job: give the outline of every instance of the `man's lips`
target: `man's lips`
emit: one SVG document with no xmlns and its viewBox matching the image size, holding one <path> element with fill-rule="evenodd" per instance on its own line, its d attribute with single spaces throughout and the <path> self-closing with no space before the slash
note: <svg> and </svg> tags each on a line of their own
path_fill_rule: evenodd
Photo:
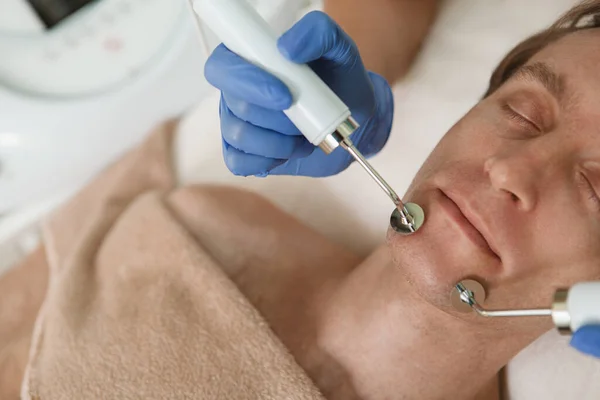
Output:
<svg viewBox="0 0 600 400">
<path fill-rule="evenodd" d="M 461 230 L 470 241 L 485 252 L 496 258 L 500 259 L 499 254 L 493 250 L 489 240 L 485 236 L 480 229 L 477 228 L 475 219 L 467 217 L 470 213 L 465 212 L 457 202 L 442 190 L 439 191 L 442 193 L 440 205 Z"/>
</svg>

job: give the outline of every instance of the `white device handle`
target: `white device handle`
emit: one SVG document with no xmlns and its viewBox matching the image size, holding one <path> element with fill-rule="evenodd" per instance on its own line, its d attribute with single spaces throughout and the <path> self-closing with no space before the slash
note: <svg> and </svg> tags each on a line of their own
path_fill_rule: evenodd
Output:
<svg viewBox="0 0 600 400">
<path fill-rule="evenodd" d="M 193 0 L 193 7 L 196 14 L 219 38 L 229 49 L 250 62 L 271 73 L 287 85 L 294 99 L 293 105 L 284 112 L 305 137 L 315 146 L 320 146 L 327 152 L 333 150 L 321 145 L 325 140 L 350 118 L 350 110 L 329 87 L 306 65 L 295 64 L 284 57 L 277 48 L 277 37 L 269 25 L 246 0 Z"/>
<path fill-rule="evenodd" d="M 587 282 L 574 285 L 569 291 L 567 301 L 567 309 L 569 313 L 571 321 L 570 325 L 572 333 L 586 325 L 600 325 L 600 281 L 596 282 Z"/>
</svg>

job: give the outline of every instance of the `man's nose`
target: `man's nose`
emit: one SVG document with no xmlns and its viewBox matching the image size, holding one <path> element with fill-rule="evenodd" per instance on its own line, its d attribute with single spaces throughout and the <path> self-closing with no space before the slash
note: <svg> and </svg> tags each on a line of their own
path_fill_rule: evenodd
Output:
<svg viewBox="0 0 600 400">
<path fill-rule="evenodd" d="M 496 155 L 487 159 L 484 165 L 485 172 L 489 177 L 492 188 L 506 196 L 507 200 L 514 202 L 517 208 L 522 211 L 531 211 L 537 203 L 539 194 L 537 189 L 542 174 L 538 164 L 533 156 L 524 152 L 520 152 L 506 155 Z"/>
</svg>

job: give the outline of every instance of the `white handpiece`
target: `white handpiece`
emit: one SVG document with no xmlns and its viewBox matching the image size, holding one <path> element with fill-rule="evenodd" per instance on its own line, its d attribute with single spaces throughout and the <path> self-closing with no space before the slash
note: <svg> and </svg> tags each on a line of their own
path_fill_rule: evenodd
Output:
<svg viewBox="0 0 600 400">
<path fill-rule="evenodd" d="M 313 145 L 321 147 L 327 154 L 333 151 L 341 141 L 353 132 L 358 126 L 351 116 L 350 110 L 328 86 L 306 65 L 295 64 L 284 57 L 277 48 L 277 37 L 269 25 L 246 0 L 193 0 L 193 7 L 196 14 L 219 38 L 229 49 L 250 62 L 271 73 L 287 85 L 290 90 L 294 100 L 293 104 L 285 113 L 298 129 Z"/>
<path fill-rule="evenodd" d="M 551 311 L 551 315 L 554 323 L 560 332 L 564 334 L 571 334 L 586 325 L 600 324 L 600 281 L 574 284 L 569 290 L 560 290 L 556 291 Z"/>
<path fill-rule="evenodd" d="M 398 217 L 393 216 L 395 223 L 394 228 L 397 232 L 407 235 L 416 232 L 424 222 L 424 213 L 418 205 L 414 204 L 407 208 L 395 191 L 370 164 L 352 142 L 349 137 L 359 126 L 351 116 L 350 110 L 342 101 L 308 66 L 294 63 L 286 59 L 277 49 L 277 37 L 269 25 L 246 0 L 190 0 L 196 14 L 219 38 L 229 49 L 253 64 L 271 73 L 287 85 L 293 97 L 293 104 L 285 113 L 302 134 L 314 145 L 320 147 L 327 155 L 340 146 L 348 152 L 366 171 L 390 198 L 396 206 Z M 410 213 L 416 213 L 417 218 Z"/>
<path fill-rule="evenodd" d="M 570 326 L 572 333 L 586 325 L 600 325 L 600 282 L 587 282 L 574 285 L 569 291 L 566 303 L 566 307 L 570 317 Z"/>
</svg>

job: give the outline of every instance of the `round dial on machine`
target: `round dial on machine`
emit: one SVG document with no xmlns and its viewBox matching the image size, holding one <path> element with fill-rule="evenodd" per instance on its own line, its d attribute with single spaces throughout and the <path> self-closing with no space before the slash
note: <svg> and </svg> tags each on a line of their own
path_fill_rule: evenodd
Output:
<svg viewBox="0 0 600 400">
<path fill-rule="evenodd" d="M 138 74 L 147 65 L 169 48 L 169 43 L 174 40 L 187 10 L 186 0 L 1 0 L 0 25 L 0 85 L 16 91 L 36 96 L 67 98 L 89 95 L 107 91 L 127 82 Z"/>
</svg>

